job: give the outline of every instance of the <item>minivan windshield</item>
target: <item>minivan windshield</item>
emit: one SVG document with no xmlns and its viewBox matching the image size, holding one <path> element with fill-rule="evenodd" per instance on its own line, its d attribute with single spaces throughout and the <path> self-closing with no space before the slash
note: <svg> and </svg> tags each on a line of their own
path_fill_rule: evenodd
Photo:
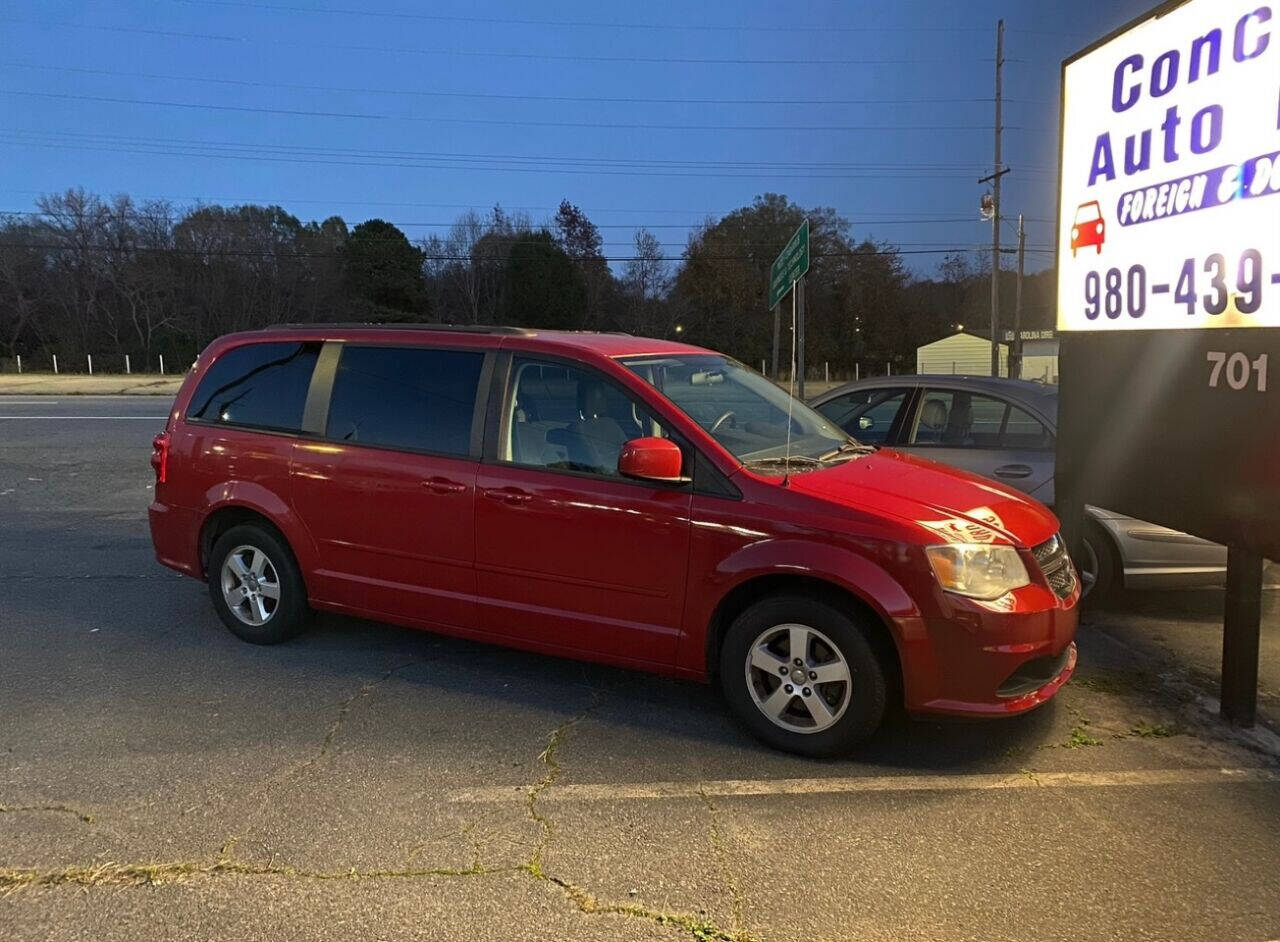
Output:
<svg viewBox="0 0 1280 942">
<path fill-rule="evenodd" d="M 864 450 L 836 426 L 767 379 L 730 358 L 714 354 L 683 354 L 624 359 L 620 362 L 655 387 L 742 462 L 751 465 L 784 467 L 787 463 L 787 419 L 791 417 L 790 465 L 809 466 L 856 456 Z"/>
</svg>

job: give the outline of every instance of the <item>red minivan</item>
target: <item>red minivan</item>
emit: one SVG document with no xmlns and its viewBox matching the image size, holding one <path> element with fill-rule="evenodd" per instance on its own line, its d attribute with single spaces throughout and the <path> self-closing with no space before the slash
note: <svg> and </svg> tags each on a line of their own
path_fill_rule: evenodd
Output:
<svg viewBox="0 0 1280 942">
<path fill-rule="evenodd" d="M 771 382 L 728 357 L 689 345 L 622 335 L 491 328 L 321 325 L 283 327 L 222 337 L 202 354 L 181 388 L 152 458 L 157 480 L 149 519 L 157 558 L 163 564 L 208 582 L 213 604 L 230 630 L 251 643 L 280 643 L 302 628 L 311 610 L 324 610 L 719 684 L 733 712 L 751 732 L 775 747 L 810 755 L 836 755 L 873 733 L 894 701 L 914 714 L 1005 715 L 1026 711 L 1048 700 L 1075 670 L 1078 581 L 1049 510 L 1013 489 L 918 458 L 862 445 Z"/>
</svg>

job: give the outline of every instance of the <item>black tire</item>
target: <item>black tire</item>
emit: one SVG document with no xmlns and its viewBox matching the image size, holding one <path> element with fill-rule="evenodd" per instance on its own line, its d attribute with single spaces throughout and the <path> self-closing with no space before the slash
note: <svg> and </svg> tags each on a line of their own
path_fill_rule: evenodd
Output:
<svg viewBox="0 0 1280 942">
<path fill-rule="evenodd" d="M 230 528 L 213 544 L 208 561 L 208 587 L 216 611 L 229 630 L 244 641 L 257 644 L 276 644 L 292 638 L 303 628 L 310 614 L 304 582 L 295 559 L 283 537 L 270 528 L 253 524 L 242 524 Z M 250 601 L 238 607 L 245 617 L 234 612 L 223 587 L 224 566 L 234 552 L 243 563 L 247 557 L 257 559 L 244 550 L 256 551 L 265 557 L 262 581 L 255 581 L 268 615 L 259 625 L 245 620 L 256 616 Z M 274 600 L 266 597 L 274 581 L 278 597 Z"/>
<path fill-rule="evenodd" d="M 1092 564 L 1096 570 L 1092 582 L 1085 592 L 1085 597 L 1090 605 L 1103 604 L 1113 599 L 1121 583 L 1121 568 L 1119 558 L 1111 538 L 1095 520 L 1086 520 L 1083 539 L 1085 544 L 1083 565 Z"/>
<path fill-rule="evenodd" d="M 735 716 L 750 733 L 774 748 L 811 757 L 830 757 L 845 754 L 878 730 L 886 712 L 889 686 L 886 668 L 856 618 L 816 599 L 795 595 L 780 595 L 763 599 L 739 615 L 726 632 L 719 655 L 719 679 L 723 694 Z M 843 703 L 843 712 L 826 728 L 811 732 L 801 731 L 792 725 L 786 728 L 768 717 L 757 703 L 765 673 L 762 669 L 748 676 L 748 658 L 755 643 L 771 629 L 792 624 L 816 630 L 822 637 L 812 649 L 806 644 L 806 651 L 826 651 L 828 642 L 847 665 L 850 681 L 843 686 L 838 683 L 824 685 L 824 701 Z M 796 692 L 787 706 L 788 715 L 801 721 L 813 711 Z M 817 691 L 816 683 L 807 697 Z"/>
</svg>

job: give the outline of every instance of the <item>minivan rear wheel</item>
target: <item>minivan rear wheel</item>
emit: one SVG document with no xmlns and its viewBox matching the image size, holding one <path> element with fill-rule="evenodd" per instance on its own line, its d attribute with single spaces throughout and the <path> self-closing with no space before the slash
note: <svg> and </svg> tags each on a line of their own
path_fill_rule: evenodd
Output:
<svg viewBox="0 0 1280 942">
<path fill-rule="evenodd" d="M 847 614 L 823 602 L 800 596 L 770 596 L 741 613 L 729 628 L 720 651 L 719 680 L 725 697 L 738 720 L 755 736 L 775 748 L 816 758 L 843 754 L 874 733 L 885 715 L 888 692 L 886 671 L 863 629 Z"/>
<path fill-rule="evenodd" d="M 208 562 L 208 585 L 214 606 L 225 625 L 241 639 L 255 644 L 276 644 L 293 637 L 303 626 L 309 614 L 304 584 L 293 555 L 280 537 L 266 528 L 250 524 L 242 524 L 229 529 L 217 539 L 211 550 Z"/>
</svg>

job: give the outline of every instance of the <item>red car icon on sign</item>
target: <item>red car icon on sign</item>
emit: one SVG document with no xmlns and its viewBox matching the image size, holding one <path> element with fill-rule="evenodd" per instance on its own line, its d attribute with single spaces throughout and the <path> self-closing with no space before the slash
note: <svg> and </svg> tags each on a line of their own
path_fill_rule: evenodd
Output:
<svg viewBox="0 0 1280 942">
<path fill-rule="evenodd" d="M 1077 209 L 1071 233 L 1071 247 L 1074 258 L 1079 248 L 1092 245 L 1096 247 L 1096 252 L 1100 255 L 1105 239 L 1105 222 L 1102 216 L 1100 206 L 1096 200 L 1079 205 Z"/>
</svg>

